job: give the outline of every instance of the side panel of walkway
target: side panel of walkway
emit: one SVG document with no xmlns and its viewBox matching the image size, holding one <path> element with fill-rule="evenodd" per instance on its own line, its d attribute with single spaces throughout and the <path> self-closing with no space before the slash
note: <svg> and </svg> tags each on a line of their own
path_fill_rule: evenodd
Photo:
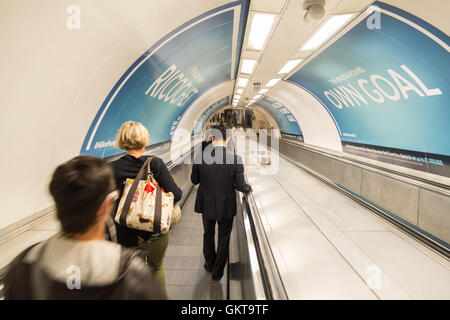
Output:
<svg viewBox="0 0 450 320">
<path fill-rule="evenodd" d="M 449 262 L 393 227 L 340 193 L 310 175 L 300 168 L 280 157 L 278 173 L 272 175 L 266 174 L 271 170 L 270 166 L 262 166 L 258 164 L 245 164 L 247 177 L 252 185 L 264 224 L 290 299 L 450 299 L 450 266 Z M 267 152 L 266 148 L 261 148 L 259 154 L 263 151 Z M 246 150 L 238 150 L 243 155 Z"/>
</svg>

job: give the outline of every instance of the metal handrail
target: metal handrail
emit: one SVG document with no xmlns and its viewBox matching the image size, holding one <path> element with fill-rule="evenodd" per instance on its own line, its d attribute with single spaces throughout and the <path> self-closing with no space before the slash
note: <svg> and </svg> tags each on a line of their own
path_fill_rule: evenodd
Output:
<svg viewBox="0 0 450 320">
<path fill-rule="evenodd" d="M 394 178 L 398 180 L 416 184 L 423 188 L 426 188 L 433 191 L 448 191 L 450 189 L 450 185 L 438 182 L 406 173 L 387 168 L 359 160 L 351 158 L 348 156 L 343 155 L 343 156 L 317 149 L 313 147 L 298 143 L 298 141 L 291 140 L 286 138 L 281 140 L 285 143 L 295 147 L 300 148 L 328 157 L 335 159 L 342 162 L 349 162 L 358 167 L 364 166 L 370 168 L 392 175 L 391 178 Z M 443 190 L 436 190 L 429 187 L 436 187 Z M 406 181 L 404 178 L 411 180 L 412 181 Z"/>
<path fill-rule="evenodd" d="M 287 300 L 288 298 L 287 292 L 282 280 L 281 276 L 266 233 L 264 229 L 260 214 L 253 194 L 248 193 L 243 196 L 245 202 L 249 220 L 252 227 L 252 233 L 258 258 L 261 275 L 267 300 Z"/>
</svg>

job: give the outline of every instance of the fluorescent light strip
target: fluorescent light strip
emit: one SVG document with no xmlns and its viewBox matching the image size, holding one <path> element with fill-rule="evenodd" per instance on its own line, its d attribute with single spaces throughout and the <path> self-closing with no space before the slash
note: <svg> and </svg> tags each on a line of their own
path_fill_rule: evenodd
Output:
<svg viewBox="0 0 450 320">
<path fill-rule="evenodd" d="M 277 79 L 273 79 L 269 81 L 266 85 L 266 87 L 271 87 L 275 85 L 280 79 L 281 78 L 275 78 Z"/>
<path fill-rule="evenodd" d="M 242 94 L 244 90 L 242 89 L 237 89 L 236 92 L 238 94 Z"/>
<path fill-rule="evenodd" d="M 245 87 L 247 84 L 249 80 L 250 79 L 243 78 L 239 78 L 238 80 L 238 84 L 236 84 L 240 87 Z"/>
<path fill-rule="evenodd" d="M 261 89 L 258 93 L 258 94 L 262 94 L 266 93 L 269 89 Z"/>
<path fill-rule="evenodd" d="M 282 68 L 278 73 L 279 74 L 284 74 L 288 73 L 294 69 L 299 63 L 303 61 L 304 60 L 298 59 L 294 60 L 289 60 Z"/>
<path fill-rule="evenodd" d="M 261 96 L 262 95 L 255 95 L 253 98 L 253 100 L 259 99 Z"/>
<path fill-rule="evenodd" d="M 254 60 L 244 59 L 241 66 L 241 72 L 247 74 L 251 74 L 256 64 L 257 60 Z"/>
<path fill-rule="evenodd" d="M 302 48 L 301 51 L 313 50 L 319 47 L 323 43 L 328 40 L 331 36 L 343 26 L 355 15 L 353 14 L 344 14 L 342 15 L 337 15 L 333 16 L 313 35 L 306 43 Z"/>
<path fill-rule="evenodd" d="M 259 51 L 263 48 L 270 31 L 273 23 L 275 19 L 275 15 L 271 14 L 266 14 L 258 13 L 254 14 L 251 26 L 250 33 L 248 40 L 247 48 L 251 50 L 255 50 Z"/>
</svg>

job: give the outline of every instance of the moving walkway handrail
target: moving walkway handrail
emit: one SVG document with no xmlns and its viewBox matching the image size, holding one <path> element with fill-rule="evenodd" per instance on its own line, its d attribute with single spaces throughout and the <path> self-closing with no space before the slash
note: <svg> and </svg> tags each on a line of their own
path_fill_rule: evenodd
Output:
<svg viewBox="0 0 450 320">
<path fill-rule="evenodd" d="M 257 295 L 257 299 L 261 299 L 261 292 L 264 291 L 264 299 L 269 300 L 287 300 L 288 296 L 285 288 L 278 268 L 268 239 L 257 207 L 256 202 L 252 193 L 247 193 L 242 196 L 243 202 L 243 211 L 245 228 L 247 233 L 247 239 L 250 250 L 255 250 L 255 254 L 257 261 L 252 256 L 252 252 L 250 252 L 250 260 L 252 272 L 256 277 L 254 284 Z M 247 178 L 245 178 L 248 183 Z"/>
</svg>

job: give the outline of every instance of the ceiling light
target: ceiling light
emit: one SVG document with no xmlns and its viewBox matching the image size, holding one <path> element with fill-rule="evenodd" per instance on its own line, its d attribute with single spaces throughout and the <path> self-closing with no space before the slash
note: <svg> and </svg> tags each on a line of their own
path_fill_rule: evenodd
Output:
<svg viewBox="0 0 450 320">
<path fill-rule="evenodd" d="M 248 46 L 247 44 L 248 49 L 260 51 L 264 46 L 267 37 L 270 31 L 276 15 L 270 14 L 257 13 L 253 17 L 251 26 L 250 33 L 248 40 Z"/>
<path fill-rule="evenodd" d="M 244 90 L 242 89 L 237 89 L 236 92 L 238 94 L 242 94 Z"/>
<path fill-rule="evenodd" d="M 266 93 L 269 89 L 263 89 L 259 91 L 258 94 L 262 94 Z"/>
<path fill-rule="evenodd" d="M 303 60 L 299 59 L 295 59 L 297 60 L 289 60 L 282 68 L 278 73 L 279 74 L 285 74 L 290 72 Z"/>
<path fill-rule="evenodd" d="M 234 95 L 234 99 L 240 99 L 241 95 Z"/>
<path fill-rule="evenodd" d="M 270 87 L 275 85 L 280 79 L 278 78 L 274 79 L 273 79 L 269 81 L 266 85 L 266 87 Z"/>
<path fill-rule="evenodd" d="M 245 87 L 247 84 L 249 80 L 250 79 L 240 78 L 238 80 L 238 84 L 236 84 L 240 87 Z"/>
<path fill-rule="evenodd" d="M 262 96 L 260 95 L 255 95 L 253 99 L 255 100 L 260 98 Z"/>
<path fill-rule="evenodd" d="M 256 60 L 252 60 L 244 59 L 241 66 L 241 72 L 247 74 L 251 74 L 255 66 L 257 61 Z"/>
<path fill-rule="evenodd" d="M 352 18 L 354 14 L 345 14 L 341 15 L 337 15 L 333 16 L 313 35 L 306 43 L 301 50 L 303 51 L 316 49 L 323 43 L 327 40 L 338 30 L 344 25 Z"/>
</svg>

